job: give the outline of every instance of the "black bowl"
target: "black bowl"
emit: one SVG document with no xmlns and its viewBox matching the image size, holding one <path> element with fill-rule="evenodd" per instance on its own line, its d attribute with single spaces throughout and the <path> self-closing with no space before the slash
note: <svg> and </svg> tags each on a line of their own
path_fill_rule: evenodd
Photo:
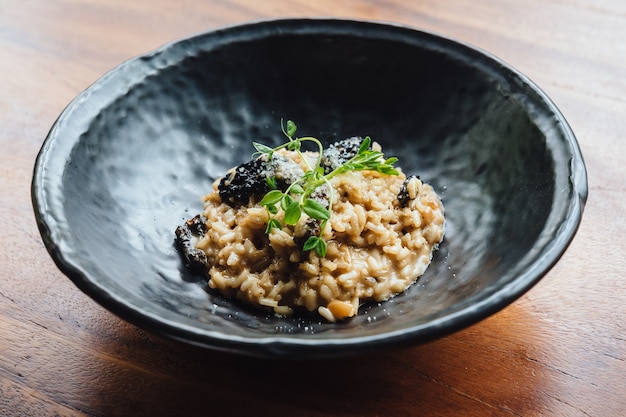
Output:
<svg viewBox="0 0 626 417">
<path fill-rule="evenodd" d="M 59 117 L 49 134 L 36 161 L 32 189 L 35 212 L 44 243 L 59 268 L 83 291 L 120 317 L 159 334 L 214 349 L 263 356 L 313 357 L 339 355 L 428 341 L 466 327 L 507 306 L 537 282 L 562 255 L 578 228 L 587 194 L 586 170 L 575 137 L 558 109 L 534 83 L 498 59 L 466 45 L 405 27 L 358 21 L 297 19 L 261 22 L 226 28 L 175 42 L 116 67 L 76 98 Z M 301 134 L 315 135 L 327 143 L 353 135 L 369 135 L 381 144 L 387 155 L 397 155 L 404 170 L 432 184 L 443 198 L 447 218 L 445 239 L 425 275 L 407 291 L 388 302 L 363 306 L 356 317 L 336 325 L 305 317 L 279 318 L 224 299 L 208 290 L 204 278 L 187 269 L 174 246 L 174 228 L 202 209 L 200 198 L 228 168 L 249 159 L 254 150 L 250 142 L 281 143 L 280 118 L 295 120 Z"/>
</svg>

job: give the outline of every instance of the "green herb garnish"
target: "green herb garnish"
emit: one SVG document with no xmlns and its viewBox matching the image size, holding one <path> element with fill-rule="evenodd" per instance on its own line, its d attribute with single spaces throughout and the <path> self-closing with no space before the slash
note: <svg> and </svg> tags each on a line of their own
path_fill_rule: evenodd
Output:
<svg viewBox="0 0 626 417">
<path fill-rule="evenodd" d="M 355 155 L 326 175 L 322 166 L 323 146 L 319 140 L 310 136 L 298 138 L 294 136 L 298 127 L 293 121 L 288 120 L 285 127 L 281 121 L 281 129 L 289 141 L 279 146 L 272 148 L 257 142 L 252 142 L 258 154 L 266 154 L 270 161 L 274 152 L 283 148 L 297 152 L 306 165 L 306 170 L 301 177 L 289 185 L 285 191 L 278 190 L 275 178 L 268 178 L 267 183 L 270 189 L 264 196 L 259 204 L 267 209 L 269 216 L 266 233 L 270 233 L 273 228 L 281 229 L 284 225 L 275 217 L 280 207 L 284 212 L 283 221 L 285 225 L 295 225 L 301 217 L 303 212 L 310 217 L 320 221 L 319 236 L 310 236 L 302 247 L 304 251 L 314 250 L 322 258 L 326 256 L 327 245 L 322 236 L 332 211 L 333 191 L 330 181 L 335 176 L 352 171 L 372 170 L 389 175 L 396 175 L 400 173 L 392 166 L 398 159 L 394 157 L 383 160 L 384 153 L 370 149 L 371 141 L 369 136 L 365 137 Z M 317 147 L 318 155 L 314 165 L 303 155 L 301 150 L 303 142 L 311 142 Z M 330 194 L 328 198 L 328 208 L 310 196 L 318 187 L 326 185 Z"/>
</svg>

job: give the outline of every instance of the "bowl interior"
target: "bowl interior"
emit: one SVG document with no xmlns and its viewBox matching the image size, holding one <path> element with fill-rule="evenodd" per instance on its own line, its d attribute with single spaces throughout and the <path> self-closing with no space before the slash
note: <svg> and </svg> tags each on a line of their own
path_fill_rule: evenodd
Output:
<svg viewBox="0 0 626 417">
<path fill-rule="evenodd" d="M 501 62 L 474 49 L 432 35 L 403 28 L 360 22 L 290 20 L 258 23 L 200 35 L 167 46 L 119 66 L 88 89 L 69 106 L 52 129 L 37 162 L 32 192 L 43 238 L 60 268 L 84 291 L 122 317 L 172 337 L 215 348 L 259 354 L 339 353 L 431 339 L 478 321 L 514 300 L 537 281 L 562 253 L 578 225 L 584 192 L 573 185 L 571 160 L 578 152 L 573 136 L 556 109 L 534 85 Z M 446 211 L 446 236 L 425 275 L 407 291 L 386 303 L 365 305 L 356 318 L 336 325 L 304 317 L 279 318 L 235 304 L 207 290 L 205 278 L 186 269 L 174 246 L 174 228 L 202 209 L 200 198 L 227 169 L 251 158 L 253 140 L 269 144 L 282 142 L 281 118 L 295 120 L 301 134 L 313 135 L 327 143 L 353 135 L 368 135 L 383 145 L 384 154 L 398 156 L 403 170 L 432 184 L 443 200 Z"/>
</svg>

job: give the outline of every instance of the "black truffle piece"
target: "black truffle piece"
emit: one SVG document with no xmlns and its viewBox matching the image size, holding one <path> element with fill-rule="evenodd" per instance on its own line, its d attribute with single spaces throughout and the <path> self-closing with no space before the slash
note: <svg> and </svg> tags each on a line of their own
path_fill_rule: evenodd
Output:
<svg viewBox="0 0 626 417">
<path fill-rule="evenodd" d="M 330 204 L 330 197 L 331 193 L 329 189 L 327 184 L 323 184 L 315 189 L 310 195 L 309 198 L 319 203 L 323 206 L 328 209 Z"/>
<path fill-rule="evenodd" d="M 269 175 L 267 162 L 260 158 L 258 158 L 239 165 L 221 179 L 218 188 L 220 197 L 224 203 L 233 206 L 240 204 L 247 204 L 249 200 L 253 195 L 262 196 L 270 189 L 266 181 Z"/>
<path fill-rule="evenodd" d="M 300 248 L 302 250 L 307 240 L 312 236 L 318 236 L 320 232 L 321 226 L 320 221 L 310 217 L 306 219 L 304 226 L 301 230 L 301 235 L 294 236 L 294 241 Z"/>
<path fill-rule="evenodd" d="M 351 137 L 332 144 L 322 152 L 321 165 L 324 169 L 324 173 L 327 174 L 331 172 L 338 167 L 342 165 L 357 154 L 360 146 L 363 141 L 363 137 Z"/>
<path fill-rule="evenodd" d="M 298 164 L 291 160 L 279 154 L 274 154 L 269 165 L 268 175 L 273 175 L 276 180 L 278 188 L 284 191 L 294 182 L 298 181 L 304 174 L 304 172 Z M 260 158 L 268 159 L 268 155 L 263 155 Z"/>
<path fill-rule="evenodd" d="M 411 175 L 406 178 L 401 186 L 400 190 L 398 194 L 397 198 L 399 202 L 402 207 L 406 207 L 410 199 L 407 188 L 409 183 L 412 179 L 420 179 L 420 177 L 416 175 Z"/>
<path fill-rule="evenodd" d="M 175 231 L 176 239 L 176 243 L 181 250 L 186 261 L 189 266 L 200 268 L 204 268 L 207 263 L 207 258 L 205 253 L 201 250 L 195 247 L 194 242 L 194 237 L 200 237 L 206 233 L 206 223 L 207 219 L 201 215 L 197 215 L 187 221 L 182 225 L 177 227 Z"/>
<path fill-rule="evenodd" d="M 251 161 L 242 164 L 238 166 L 221 179 L 218 185 L 219 195 L 223 202 L 231 206 L 235 206 L 239 204 L 248 204 L 249 200 L 253 196 L 260 200 L 270 189 L 267 180 L 270 178 L 274 178 L 277 187 L 282 190 L 286 190 L 289 185 L 301 178 L 304 173 L 301 167 L 293 161 L 279 154 L 274 154 L 270 160 L 268 155 L 262 155 Z"/>
</svg>

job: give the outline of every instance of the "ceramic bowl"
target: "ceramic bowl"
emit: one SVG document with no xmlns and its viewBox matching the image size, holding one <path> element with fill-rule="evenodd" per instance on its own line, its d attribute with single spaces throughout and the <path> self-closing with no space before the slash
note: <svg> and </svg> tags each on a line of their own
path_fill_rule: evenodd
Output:
<svg viewBox="0 0 626 417">
<path fill-rule="evenodd" d="M 562 255 L 579 226 L 587 192 L 586 170 L 574 134 L 553 102 L 528 78 L 494 56 L 468 45 L 407 27 L 372 22 L 316 19 L 292 19 L 257 22 L 221 29 L 177 41 L 123 63 L 102 77 L 68 105 L 51 129 L 36 160 L 32 189 L 34 209 L 43 240 L 55 263 L 81 290 L 118 316 L 157 334 L 213 349 L 258 356 L 313 357 L 344 355 L 429 341 L 464 328 L 507 306 L 537 283 Z M 356 317 L 337 324 L 310 317 L 279 318 L 226 299 L 207 289 L 206 278 L 187 269 L 174 244 L 174 228 L 202 209 L 201 197 L 226 170 L 251 158 L 253 140 L 269 144 L 281 142 L 280 119 L 296 120 L 300 133 L 314 135 L 327 143 L 355 135 L 368 135 L 381 144 L 387 155 L 397 155 L 406 174 L 417 174 L 440 194 L 446 209 L 446 236 L 426 273 L 404 293 L 388 301 L 363 305 Z"/>
</svg>

